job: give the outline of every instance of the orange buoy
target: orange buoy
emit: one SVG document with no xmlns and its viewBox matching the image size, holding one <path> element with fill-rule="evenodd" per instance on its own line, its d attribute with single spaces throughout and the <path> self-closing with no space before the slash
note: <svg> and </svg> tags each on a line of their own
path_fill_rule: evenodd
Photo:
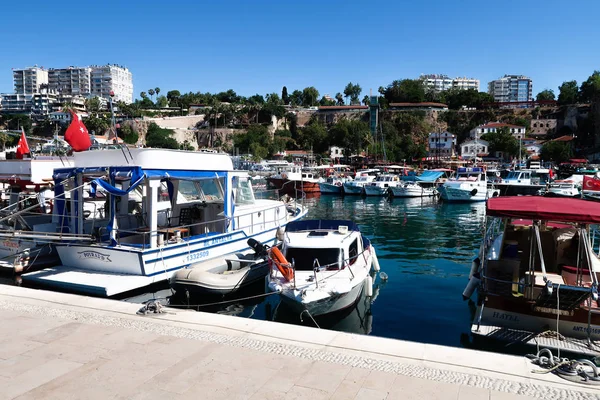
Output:
<svg viewBox="0 0 600 400">
<path fill-rule="evenodd" d="M 294 280 L 294 271 L 291 265 L 285 257 L 277 247 L 272 247 L 270 250 L 270 257 L 273 262 L 279 271 L 288 282 Z"/>
</svg>

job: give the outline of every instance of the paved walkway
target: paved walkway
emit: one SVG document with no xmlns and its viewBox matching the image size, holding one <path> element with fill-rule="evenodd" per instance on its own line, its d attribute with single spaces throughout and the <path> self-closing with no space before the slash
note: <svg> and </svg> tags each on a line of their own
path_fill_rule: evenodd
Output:
<svg viewBox="0 0 600 400">
<path fill-rule="evenodd" d="M 566 382 L 552 375 L 531 374 L 532 367 L 525 358 L 329 331 L 220 315 L 169 309 L 167 314 L 135 315 L 140 306 L 134 304 L 0 285 L 0 399 L 311 399 L 528 399 L 600 399 L 600 391 L 581 385 Z"/>
</svg>

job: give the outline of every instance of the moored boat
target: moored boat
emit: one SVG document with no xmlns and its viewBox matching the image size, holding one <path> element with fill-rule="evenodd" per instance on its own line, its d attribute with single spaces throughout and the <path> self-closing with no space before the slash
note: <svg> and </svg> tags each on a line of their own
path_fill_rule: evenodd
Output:
<svg viewBox="0 0 600 400">
<path fill-rule="evenodd" d="M 399 185 L 400 181 L 398 175 L 390 174 L 382 174 L 377 176 L 375 180 L 369 183 L 364 186 L 364 191 L 367 196 L 382 196 L 387 195 L 390 189 Z"/>
<path fill-rule="evenodd" d="M 364 186 L 374 181 L 379 172 L 379 169 L 366 169 L 357 171 L 354 180 L 343 183 L 343 190 L 344 194 L 353 195 L 360 195 L 364 193 Z"/>
<path fill-rule="evenodd" d="M 195 295 L 219 295 L 224 296 L 235 292 L 245 287 L 265 278 L 269 271 L 267 259 L 267 246 L 261 244 L 253 239 L 249 239 L 248 244 L 253 250 L 246 253 L 236 253 L 220 258 L 191 265 L 190 267 L 178 270 L 169 280 L 170 286 L 175 290 L 177 295 L 184 297 Z"/>
<path fill-rule="evenodd" d="M 484 170 L 480 167 L 462 167 L 457 169 L 456 177 L 448 179 L 443 185 L 438 188 L 442 199 L 449 202 L 468 202 L 485 201 L 489 198 L 494 197 L 499 195 L 499 191 L 493 188 L 489 189 Z"/>
<path fill-rule="evenodd" d="M 286 228 L 281 252 L 275 249 L 271 256 L 273 265 L 268 278 L 268 287 L 270 291 L 278 292 L 282 301 L 300 313 L 308 312 L 312 316 L 327 314 L 342 310 L 355 304 L 365 286 L 372 285 L 372 280 L 369 274 L 372 267 L 378 271 L 379 266 L 374 249 L 369 240 L 361 234 L 357 225 L 350 221 L 322 220 L 309 220 L 290 223 Z"/>
<path fill-rule="evenodd" d="M 24 275 L 22 280 L 38 285 L 104 296 L 110 296 L 137 289 L 168 279 L 176 271 L 191 264 L 249 250 L 246 241 L 250 238 L 268 244 L 275 242 L 275 232 L 289 222 L 305 215 L 307 210 L 299 204 L 287 204 L 279 200 L 256 199 L 247 172 L 234 170 L 229 155 L 184 151 L 140 148 L 120 149 L 121 148 L 75 153 L 75 167 L 54 170 L 55 198 L 68 187 L 77 189 L 68 201 L 55 201 L 54 213 L 59 223 L 59 232 L 91 235 L 96 239 L 94 244 L 79 244 L 60 243 L 55 245 L 62 264 L 56 267 Z M 84 210 L 83 189 L 104 192 L 106 203 L 105 212 L 100 215 L 85 215 Z"/>
<path fill-rule="evenodd" d="M 462 296 L 467 299 L 478 288 L 477 308 L 471 330 L 474 337 L 502 339 L 590 355 L 600 355 L 600 305 L 598 301 L 598 280 L 600 273 L 600 260 L 596 251 L 598 245 L 594 225 L 600 223 L 600 211 L 594 203 L 578 199 L 550 198 L 534 196 L 492 198 L 487 203 L 487 228 L 478 259 L 473 265 L 469 283 Z M 560 341 L 552 338 L 565 338 Z"/>
</svg>

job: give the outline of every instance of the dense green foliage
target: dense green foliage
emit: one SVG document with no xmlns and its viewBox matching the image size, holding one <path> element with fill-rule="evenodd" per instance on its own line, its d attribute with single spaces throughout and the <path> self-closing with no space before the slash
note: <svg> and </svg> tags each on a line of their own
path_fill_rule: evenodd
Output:
<svg viewBox="0 0 600 400">
<path fill-rule="evenodd" d="M 481 138 L 489 143 L 489 148 L 488 150 L 490 154 L 494 154 L 497 152 L 502 152 L 507 159 L 507 156 L 517 156 L 519 153 L 519 142 L 510 132 L 509 128 L 504 127 L 496 130 L 496 132 L 492 132 L 484 134 Z"/>
<path fill-rule="evenodd" d="M 572 148 L 569 142 L 563 142 L 552 141 L 545 143 L 542 147 L 540 156 L 544 160 L 549 160 L 558 163 L 564 162 L 570 159 L 573 155 Z"/>
<path fill-rule="evenodd" d="M 566 105 L 573 104 L 577 103 L 578 97 L 578 90 L 577 81 L 573 80 L 573 81 L 564 82 L 559 88 L 559 93 L 557 103 L 560 105 Z"/>
<path fill-rule="evenodd" d="M 156 148 L 179 149 L 179 145 L 177 141 L 172 136 L 174 131 L 170 129 L 160 128 L 156 123 L 151 123 L 148 128 L 146 136 L 146 146 Z"/>
<path fill-rule="evenodd" d="M 555 100 L 555 95 L 553 90 L 549 89 L 545 89 L 537 94 L 536 100 L 539 101 L 550 101 Z"/>
</svg>

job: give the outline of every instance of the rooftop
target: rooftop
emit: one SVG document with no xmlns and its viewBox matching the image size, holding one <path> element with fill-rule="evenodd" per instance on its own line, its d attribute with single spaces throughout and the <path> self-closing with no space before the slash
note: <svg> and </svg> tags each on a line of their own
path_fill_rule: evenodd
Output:
<svg viewBox="0 0 600 400">
<path fill-rule="evenodd" d="M 445 108 L 449 107 L 446 104 L 433 102 L 403 102 L 401 103 L 390 103 L 389 106 L 392 107 L 434 107 Z"/>
<path fill-rule="evenodd" d="M 370 107 L 367 106 L 359 105 L 345 105 L 341 106 L 321 106 L 317 108 L 321 111 L 333 110 L 362 110 L 362 109 L 366 110 Z"/>
<path fill-rule="evenodd" d="M 520 126 L 509 124 L 497 122 L 491 122 L 493 123 L 489 123 L 482 125 L 478 126 L 478 128 L 499 128 L 503 127 L 514 128 L 518 128 L 525 129 L 525 127 L 524 126 Z"/>
</svg>

